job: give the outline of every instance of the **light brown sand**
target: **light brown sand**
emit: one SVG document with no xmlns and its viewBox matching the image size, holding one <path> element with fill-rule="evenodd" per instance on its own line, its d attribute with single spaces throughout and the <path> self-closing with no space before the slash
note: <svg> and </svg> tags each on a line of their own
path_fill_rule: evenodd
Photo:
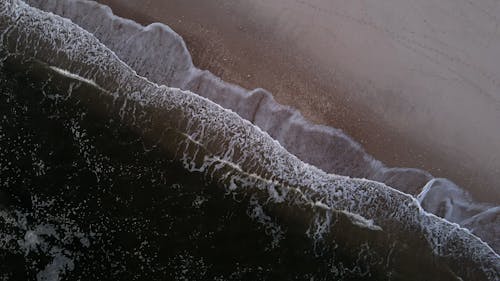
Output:
<svg viewBox="0 0 500 281">
<path fill-rule="evenodd" d="M 374 104 L 365 104 L 356 92 L 361 90 L 370 80 L 360 80 L 342 81 L 342 77 L 347 77 L 338 69 L 331 67 L 328 58 L 328 50 L 322 50 L 325 56 L 324 60 L 307 53 L 307 48 L 315 48 L 313 40 L 306 48 L 300 37 L 308 38 L 307 32 L 315 32 L 316 38 L 333 38 L 328 29 L 311 29 L 303 23 L 309 21 L 314 25 L 315 19 L 298 19 L 287 26 L 280 25 L 279 18 L 286 17 L 293 12 L 282 5 L 283 10 L 275 10 L 278 19 L 274 22 L 255 18 L 256 8 L 242 0 L 229 1 L 163 0 L 100 0 L 99 2 L 109 5 L 117 15 L 133 19 L 143 24 L 162 22 L 168 25 L 184 38 L 193 57 L 194 64 L 200 68 L 209 70 L 226 81 L 248 88 L 261 87 L 270 90 L 279 102 L 298 108 L 306 118 L 314 122 L 328 125 L 342 129 L 363 145 L 366 150 L 376 158 L 390 166 L 415 167 L 430 171 L 435 176 L 449 178 L 470 191 L 478 200 L 500 203 L 500 193 L 497 187 L 497 173 L 494 160 L 490 170 L 485 170 L 485 166 L 473 164 L 478 162 L 474 152 L 464 151 L 452 145 L 445 149 L 437 143 L 418 137 L 419 128 L 410 120 L 404 120 L 410 129 L 404 130 L 399 122 L 390 122 L 396 117 L 380 115 L 380 110 L 373 109 Z M 398 95 L 384 101 L 388 107 L 398 103 Z M 417 111 L 420 109 L 400 108 L 403 116 L 405 110 Z M 375 67 L 384 68 L 383 64 Z M 281 29 L 285 29 L 281 37 Z M 269 10 L 276 9 L 276 5 Z M 333 21 L 331 28 L 335 28 Z M 293 31 L 288 33 L 287 28 Z"/>
</svg>

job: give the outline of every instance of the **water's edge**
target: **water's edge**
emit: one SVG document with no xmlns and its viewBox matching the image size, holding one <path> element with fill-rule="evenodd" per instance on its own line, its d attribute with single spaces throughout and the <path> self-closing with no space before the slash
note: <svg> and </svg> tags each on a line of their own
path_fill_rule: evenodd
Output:
<svg viewBox="0 0 500 281">
<path fill-rule="evenodd" d="M 109 7 L 90 1 L 63 1 L 29 0 L 30 4 L 70 19 L 94 35 L 140 75 L 158 84 L 190 91 L 207 98 L 223 107 L 231 110 L 266 132 L 286 149 L 303 161 L 330 173 L 378 181 L 404 192 L 418 197 L 424 209 L 439 216 L 468 228 L 488 242 L 497 252 L 500 246 L 500 228 L 498 210 L 497 206 L 475 202 L 468 193 L 447 179 L 436 179 L 426 171 L 410 168 L 389 168 L 365 152 L 361 145 L 339 130 L 330 127 L 313 124 L 304 119 L 298 110 L 278 104 L 273 98 L 272 94 L 263 89 L 247 90 L 240 87 L 223 81 L 209 72 L 200 70 L 193 65 L 189 52 L 182 38 L 167 26 L 157 23 L 144 27 L 132 21 L 115 16 Z"/>
</svg>

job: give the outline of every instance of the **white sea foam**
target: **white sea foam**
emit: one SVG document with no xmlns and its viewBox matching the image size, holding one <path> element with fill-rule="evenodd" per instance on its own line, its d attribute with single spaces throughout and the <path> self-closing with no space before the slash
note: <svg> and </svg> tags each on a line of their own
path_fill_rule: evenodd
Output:
<svg viewBox="0 0 500 281">
<path fill-rule="evenodd" d="M 108 7 L 89 1 L 63 1 L 29 0 L 31 4 L 70 19 L 94 35 L 139 74 L 158 84 L 191 91 L 199 95 L 206 97 L 225 108 L 232 110 L 243 118 L 252 122 L 282 144 L 289 151 L 304 161 L 331 173 L 379 181 L 410 194 L 418 194 L 427 181 L 433 177 L 423 170 L 408 168 L 389 168 L 366 153 L 361 146 L 340 130 L 330 127 L 310 123 L 295 109 L 277 103 L 270 92 L 263 89 L 248 90 L 223 81 L 208 71 L 200 70 L 194 66 L 188 50 L 182 38 L 165 24 L 155 23 L 144 27 L 132 21 L 115 16 Z"/>
<path fill-rule="evenodd" d="M 471 231 L 489 243 L 496 250 L 500 249 L 500 206 L 494 206 L 490 204 L 478 203 L 473 200 L 470 194 L 459 187 L 449 180 L 440 178 L 436 178 L 428 182 L 421 192 L 417 197 L 417 199 L 425 210 L 449 221 L 457 223 Z"/>
<path fill-rule="evenodd" d="M 60 280 L 65 273 L 74 269 L 74 259 L 77 254 L 67 249 L 69 245 L 76 243 L 81 243 L 84 247 L 88 247 L 89 243 L 88 235 L 80 230 L 74 222 L 65 217 L 54 217 L 44 212 L 51 207 L 53 201 L 44 201 L 36 197 L 32 197 L 31 202 L 33 205 L 34 211 L 17 210 L 7 211 L 0 210 L 0 221 L 5 228 L 0 233 L 0 249 L 7 250 L 24 255 L 29 261 L 27 264 L 28 268 L 35 269 L 39 267 L 43 262 L 36 259 L 31 260 L 32 253 L 42 253 L 51 259 L 37 274 L 37 280 L 42 281 L 51 281 Z M 43 224 L 36 221 L 42 217 Z"/>
</svg>

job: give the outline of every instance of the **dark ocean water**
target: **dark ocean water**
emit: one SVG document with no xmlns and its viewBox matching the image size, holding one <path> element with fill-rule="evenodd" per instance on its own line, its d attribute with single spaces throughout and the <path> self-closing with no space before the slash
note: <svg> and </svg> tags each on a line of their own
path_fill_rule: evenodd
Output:
<svg viewBox="0 0 500 281">
<path fill-rule="evenodd" d="M 1 76 L 1 121 L 0 159 L 2 190 L 1 196 L 2 216 L 10 219 L 2 221 L 4 232 L 0 236 L 7 247 L 1 250 L 0 256 L 5 262 L 1 266 L 2 276 L 20 280 L 34 279 L 37 274 L 56 274 L 70 268 L 68 279 L 137 279 L 163 278 L 201 280 L 219 275 L 228 279 L 259 278 L 272 275 L 268 264 L 273 263 L 274 275 L 282 275 L 276 266 L 280 264 L 279 251 L 273 250 L 273 237 L 247 216 L 244 205 L 227 199 L 222 188 L 205 183 L 201 175 L 186 172 L 178 163 L 173 162 L 159 148 L 143 142 L 140 137 L 124 128 L 108 116 L 94 115 L 73 101 L 63 99 L 66 94 L 57 82 L 45 83 L 49 78 L 54 79 L 47 69 L 34 67 L 29 69 L 3 69 Z M 90 87 L 80 86 L 73 91 L 96 91 Z M 294 254 L 293 246 L 283 258 Z"/>
<path fill-rule="evenodd" d="M 325 280 L 336 276 L 351 280 L 370 274 L 360 261 L 341 256 L 332 257 L 333 247 L 315 245 L 314 241 L 304 235 L 305 229 L 291 225 L 289 229 L 275 228 L 260 223 L 262 209 L 247 198 L 235 198 L 218 185 L 207 183 L 201 174 L 186 171 L 158 146 L 146 142 L 112 117 L 96 113 L 79 104 L 77 99 L 68 98 L 68 87 L 75 96 L 80 92 L 99 91 L 93 87 L 60 76 L 40 64 L 32 63 L 12 65 L 8 63 L 1 69 L 0 98 L 0 177 L 1 187 L 0 200 L 1 228 L 0 276 L 9 280 L 49 280 L 64 276 L 65 280 L 278 280 Z M 369 255 L 358 258 L 369 260 Z"/>
</svg>

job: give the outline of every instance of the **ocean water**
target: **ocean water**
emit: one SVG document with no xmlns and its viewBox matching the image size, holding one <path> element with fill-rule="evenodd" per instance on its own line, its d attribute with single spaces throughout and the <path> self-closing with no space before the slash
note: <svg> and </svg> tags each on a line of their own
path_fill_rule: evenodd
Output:
<svg viewBox="0 0 500 281">
<path fill-rule="evenodd" d="M 288 151 L 303 161 L 330 173 L 358 178 L 365 178 L 377 181 L 419 198 L 420 205 L 427 211 L 467 228 L 486 242 L 496 251 L 500 251 L 500 210 L 498 206 L 475 201 L 466 190 L 471 187 L 460 187 L 447 179 L 435 178 L 426 171 L 412 168 L 388 167 L 365 152 L 362 146 L 340 130 L 330 127 L 309 123 L 296 109 L 282 105 L 275 101 L 271 93 L 263 89 L 249 90 L 223 81 L 209 72 L 198 69 L 193 64 L 188 50 L 182 38 L 166 25 L 158 23 L 142 26 L 130 20 L 118 17 L 108 7 L 94 2 L 82 0 L 61 1 L 57 0 L 29 0 L 30 4 L 70 19 L 75 23 L 91 33 L 140 75 L 158 84 L 190 91 L 196 94 L 207 98 L 221 106 L 236 113 L 268 134 Z"/>
<path fill-rule="evenodd" d="M 300 160 L 264 131 L 230 110 L 190 92 L 156 84 L 143 77 L 92 34 L 66 19 L 32 8 L 20 1 L 4 1 L 0 3 L 1 60 L 0 131 L 0 241 L 1 277 L 6 280 L 117 279 L 162 280 L 497 280 L 500 272 L 498 255 L 489 246 L 467 230 L 424 211 L 415 198 L 378 182 L 329 174 Z"/>
<path fill-rule="evenodd" d="M 2 280 L 77 280 L 223 280 L 308 279 L 314 276 L 330 276 L 337 274 L 348 276 L 363 276 L 368 270 L 346 258 L 342 264 L 334 260 L 328 247 L 316 251 L 313 241 L 291 225 L 286 230 L 272 223 L 272 218 L 264 215 L 262 209 L 248 198 L 233 197 L 220 186 L 208 183 L 200 173 L 187 171 L 157 144 L 145 142 L 138 134 L 131 131 L 112 116 L 92 112 L 67 95 L 98 94 L 94 87 L 66 78 L 35 62 L 23 64 L 6 62 L 1 73 L 1 156 L 0 165 L 2 169 L 0 255 Z M 342 272 L 330 272 L 337 265 Z"/>
</svg>

